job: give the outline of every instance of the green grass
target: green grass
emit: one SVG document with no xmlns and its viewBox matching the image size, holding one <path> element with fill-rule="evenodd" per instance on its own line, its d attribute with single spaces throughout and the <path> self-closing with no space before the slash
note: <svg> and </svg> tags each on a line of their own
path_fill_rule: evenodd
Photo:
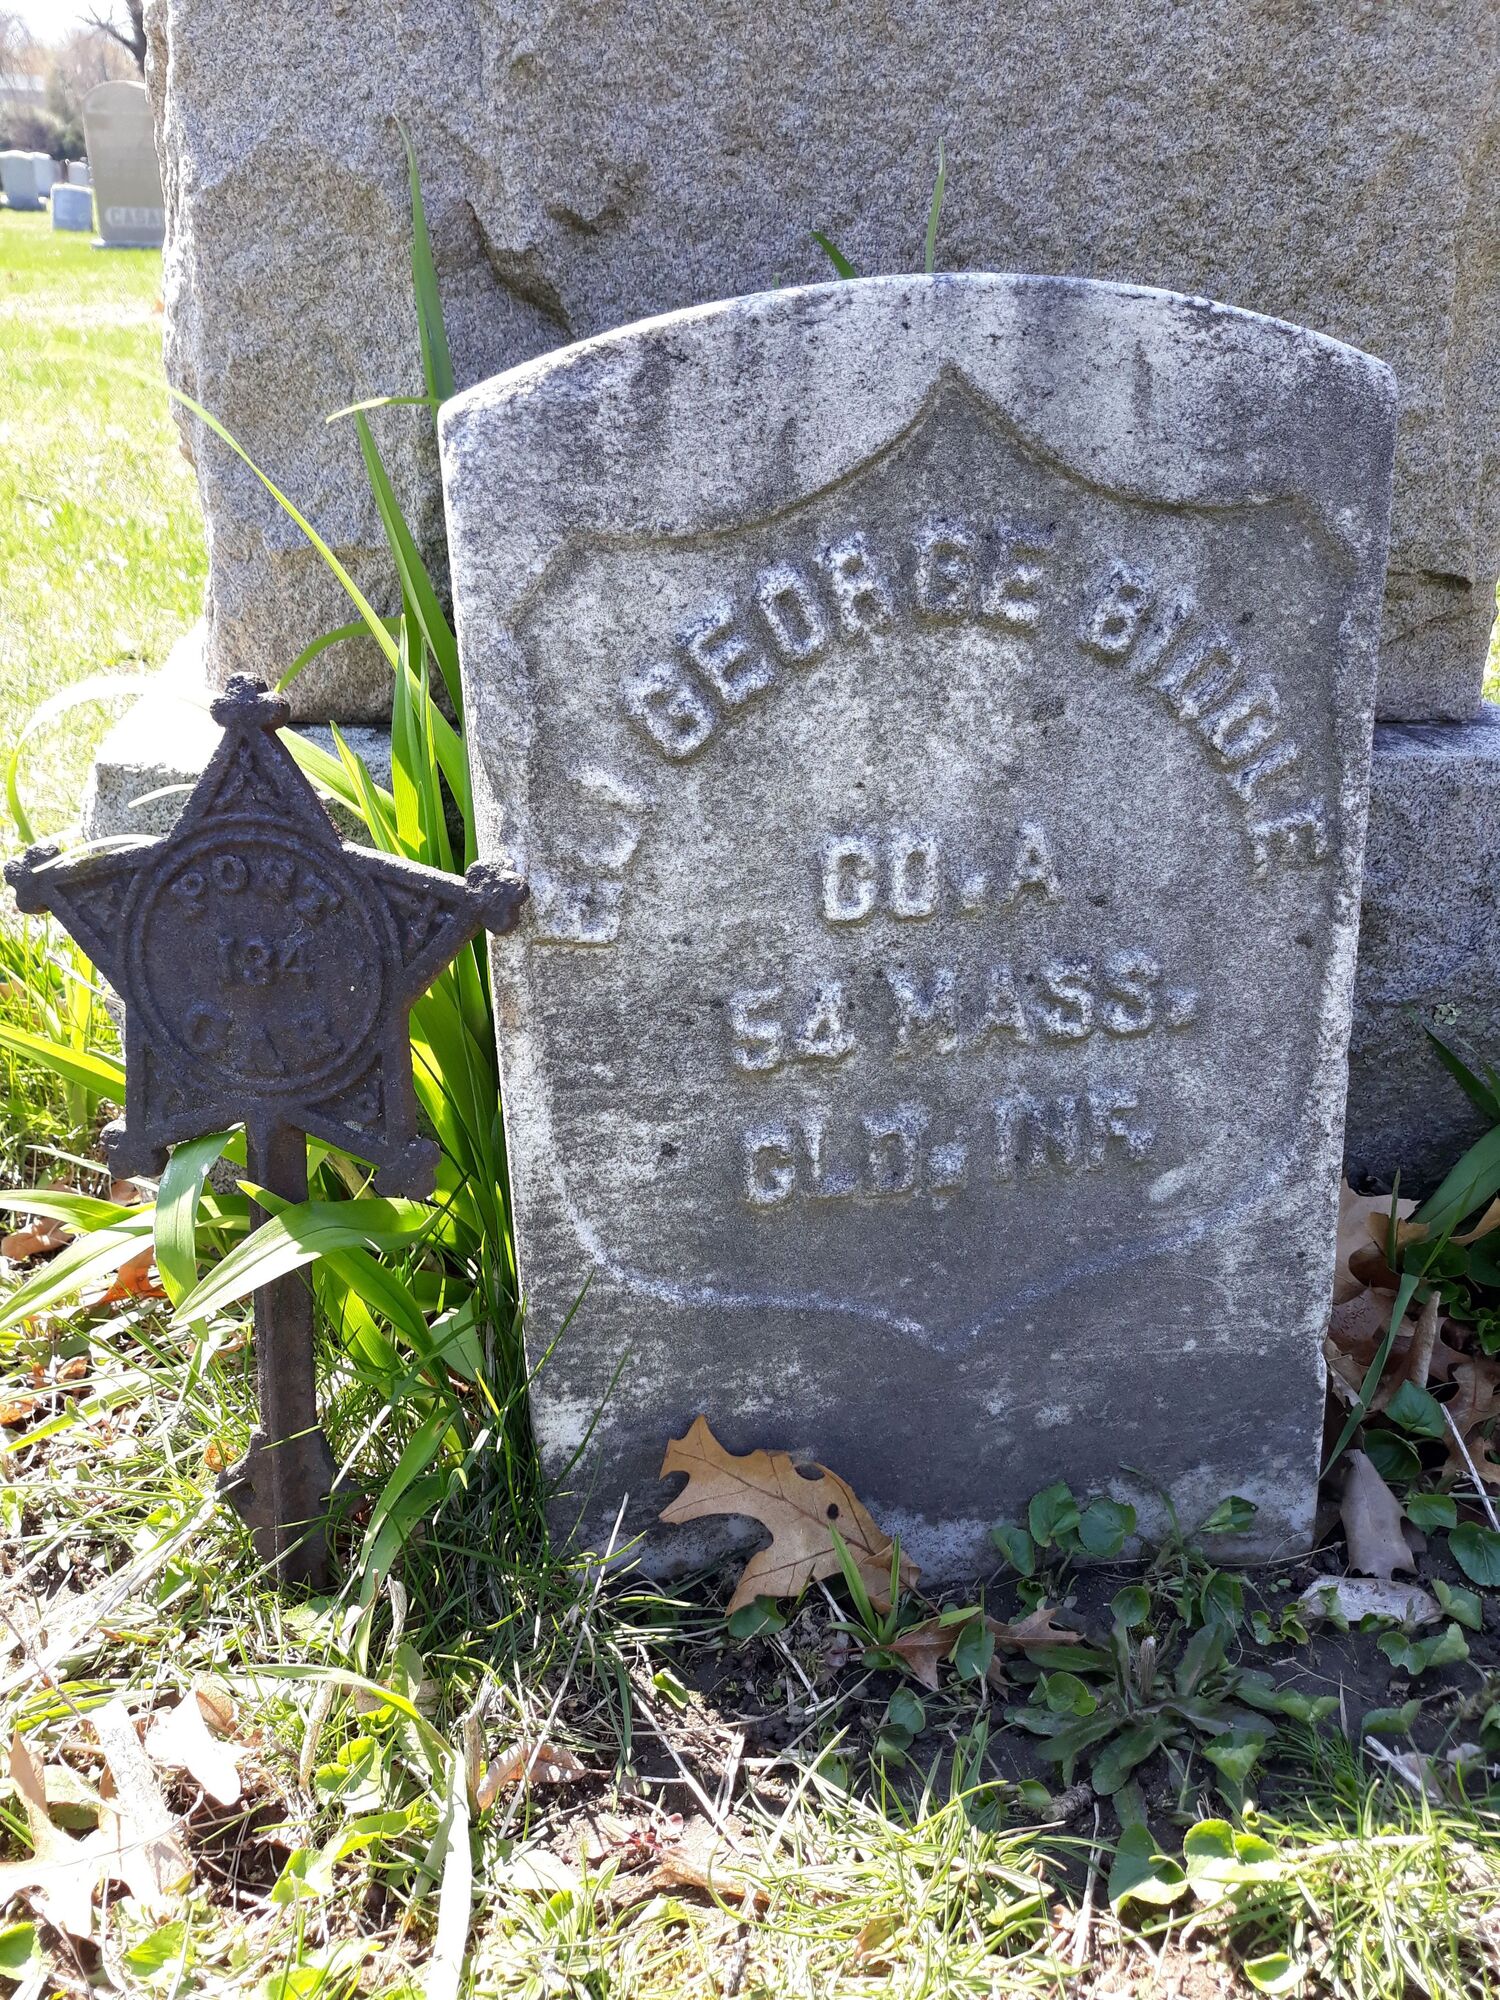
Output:
<svg viewBox="0 0 1500 2000">
<path fill-rule="evenodd" d="M 51 231 L 49 217 L 0 211 L 0 568 L 0 750 L 8 750 L 33 708 L 54 692 L 100 670 L 156 668 L 201 610 L 205 573 L 201 517 L 192 470 L 182 456 L 165 394 L 117 365 L 161 379 L 160 254 L 142 251 L 95 251 L 88 235 Z M 59 719 L 30 746 L 21 782 L 39 831 L 60 828 L 73 819 L 90 754 L 109 717 L 97 707 Z"/>
</svg>

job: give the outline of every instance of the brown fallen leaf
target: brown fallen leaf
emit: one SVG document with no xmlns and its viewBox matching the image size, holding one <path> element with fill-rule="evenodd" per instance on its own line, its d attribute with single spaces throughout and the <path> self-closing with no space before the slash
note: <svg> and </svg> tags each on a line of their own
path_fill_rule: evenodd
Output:
<svg viewBox="0 0 1500 2000">
<path fill-rule="evenodd" d="M 935 1692 L 940 1688 L 939 1664 L 950 1656 L 962 1626 L 954 1623 L 946 1624 L 934 1617 L 904 1631 L 883 1650 L 895 1655 L 924 1687 Z"/>
<path fill-rule="evenodd" d="M 1500 1363 L 1483 1356 L 1473 1356 L 1458 1362 L 1452 1371 L 1457 1393 L 1448 1407 L 1456 1429 L 1465 1437 L 1496 1414 L 1497 1399 L 1500 1395 Z"/>
<path fill-rule="evenodd" d="M 151 1721 L 144 1740 L 145 1751 L 160 1767 L 187 1770 L 208 1796 L 227 1806 L 240 1798 L 241 1786 L 237 1765 L 242 1751 L 236 1744 L 218 1741 L 209 1728 L 210 1715 L 221 1729 L 223 1710 L 206 1701 L 195 1686 L 171 1708 L 160 1712 Z"/>
<path fill-rule="evenodd" d="M 0 1402 L 0 1427 L 13 1428 L 26 1421 L 37 1410 L 39 1398 L 22 1394 L 12 1396 Z"/>
<path fill-rule="evenodd" d="M 1357 1402 L 1368 1368 L 1383 1343 L 1395 1301 L 1394 1294 L 1368 1291 L 1332 1309 L 1324 1345 L 1332 1389 L 1347 1406 Z M 1366 1408 L 1373 1414 L 1385 1409 L 1405 1381 L 1424 1389 L 1432 1379 L 1444 1380 L 1461 1356 L 1441 1339 L 1441 1303 L 1435 1291 L 1416 1320 L 1404 1317 L 1393 1341 L 1379 1382 Z"/>
<path fill-rule="evenodd" d="M 107 1780 L 100 1790 L 106 1805 L 99 1826 L 112 1876 L 124 1882 L 146 1912 L 159 1918 L 171 1909 L 176 1894 L 191 1880 L 194 1868 L 124 1702 L 114 1699 L 88 1714 L 108 1764 Z"/>
<path fill-rule="evenodd" d="M 124 1206 L 132 1207 L 147 1204 L 155 1198 L 151 1191 L 132 1179 L 116 1179 L 111 1182 L 108 1199 L 112 1202 Z"/>
<path fill-rule="evenodd" d="M 547 1742 L 537 1747 L 523 1742 L 513 1746 L 488 1765 L 474 1788 L 475 1806 L 480 1811 L 488 1810 L 501 1792 L 519 1785 L 562 1785 L 574 1783 L 591 1775 L 588 1769 L 569 1748 Z"/>
<path fill-rule="evenodd" d="M 68 1224 L 57 1218 L 38 1217 L 0 1239 L 0 1256 L 15 1262 L 25 1261 L 33 1257 L 49 1255 L 63 1247 L 71 1238 L 72 1232 Z"/>
<path fill-rule="evenodd" d="M 769 1901 L 768 1893 L 737 1860 L 721 1835 L 705 1818 L 687 1821 L 679 1838 L 659 1851 L 655 1868 L 645 1887 L 649 1890 L 677 1887 L 695 1888 L 721 1901 L 738 1902 L 742 1909 L 764 1910 Z"/>
<path fill-rule="evenodd" d="M 946 1622 L 936 1616 L 906 1630 L 882 1650 L 897 1655 L 922 1685 L 935 1692 L 940 1688 L 938 1665 L 950 1656 L 964 1627 L 965 1620 Z M 1029 1646 L 1078 1644 L 1084 1635 L 1054 1625 L 1052 1608 L 1042 1605 L 1018 1623 L 1007 1624 L 986 1615 L 984 1622 L 994 1637 L 997 1649 L 1023 1650 Z"/>
<path fill-rule="evenodd" d="M 1451 1240 L 1459 1246 L 1469 1246 L 1500 1227 L 1500 1197 L 1489 1204 L 1474 1227 L 1467 1231 L 1455 1233 Z M 1427 1241 L 1429 1234 L 1428 1225 L 1414 1221 L 1403 1220 L 1397 1226 L 1397 1247 Z"/>
<path fill-rule="evenodd" d="M 660 1512 L 662 1521 L 674 1524 L 725 1513 L 756 1520 L 771 1531 L 771 1544 L 752 1555 L 729 1603 L 731 1613 L 762 1595 L 778 1598 L 798 1595 L 811 1582 L 839 1574 L 840 1563 L 828 1526 L 835 1525 L 874 1604 L 889 1608 L 892 1545 L 845 1481 L 818 1464 L 799 1469 L 788 1453 L 759 1450 L 738 1456 L 725 1451 L 700 1413 L 683 1438 L 668 1442 L 660 1477 L 680 1472 L 689 1475 L 686 1488 Z M 920 1575 L 916 1566 L 902 1557 L 898 1576 L 908 1589 Z"/>
<path fill-rule="evenodd" d="M 1348 1454 L 1348 1465 L 1341 1502 L 1341 1517 L 1347 1543 L 1350 1569 L 1360 1575 L 1390 1580 L 1395 1570 L 1415 1570 L 1414 1560 L 1402 1530 L 1403 1520 L 1401 1505 L 1364 1451 L 1354 1450 Z"/>
<path fill-rule="evenodd" d="M 1357 1196 L 1346 1180 L 1341 1184 L 1333 1303 L 1338 1304 L 1353 1298 L 1384 1273 L 1390 1290 L 1395 1290 L 1395 1281 L 1386 1264 L 1384 1255 L 1391 1208 L 1390 1195 Z M 1396 1202 L 1397 1216 L 1402 1222 L 1414 1212 L 1416 1202 L 1404 1199 Z M 1388 1288 L 1377 1283 L 1375 1289 Z"/>
<path fill-rule="evenodd" d="M 120 1265 L 112 1281 L 99 1298 L 90 1301 L 91 1306 L 103 1307 L 134 1299 L 164 1299 L 167 1293 L 154 1273 L 154 1248 L 149 1245 Z"/>
<path fill-rule="evenodd" d="M 43 1776 L 23 1738 L 17 1732 L 12 1738 L 9 1769 L 25 1818 L 34 1853 L 27 1859 L 0 1864 L 0 1908 L 9 1904 L 18 1894 L 31 1893 L 41 1914 L 60 1931 L 86 1940 L 93 1931 L 93 1891 L 102 1878 L 105 1865 L 103 1844 L 97 1831 L 79 1839 L 69 1835 L 56 1826 L 48 1813 Z"/>
<path fill-rule="evenodd" d="M 1055 1609 L 1044 1604 L 1037 1607 L 1023 1619 L 1014 1623 L 1003 1624 L 989 1618 L 986 1622 L 995 1636 L 997 1645 L 1023 1651 L 1029 1647 L 1075 1645 L 1081 1643 L 1084 1635 L 1079 1632 L 1058 1626 L 1053 1622 L 1056 1615 Z"/>
</svg>

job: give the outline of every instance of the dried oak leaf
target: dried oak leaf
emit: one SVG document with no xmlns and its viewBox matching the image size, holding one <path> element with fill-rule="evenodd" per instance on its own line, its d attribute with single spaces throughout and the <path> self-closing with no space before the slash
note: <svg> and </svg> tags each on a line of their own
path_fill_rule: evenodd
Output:
<svg viewBox="0 0 1500 2000">
<path fill-rule="evenodd" d="M 225 1805 L 235 1804 L 242 1792 L 237 1763 L 244 1750 L 233 1742 L 221 1741 L 210 1731 L 210 1722 L 226 1737 L 233 1723 L 233 1710 L 215 1690 L 203 1691 L 197 1684 L 172 1707 L 153 1716 L 144 1740 L 145 1752 L 163 1768 L 187 1770 L 208 1796 Z"/>
<path fill-rule="evenodd" d="M 752 1554 L 729 1603 L 731 1613 L 762 1595 L 777 1598 L 799 1595 L 808 1583 L 837 1574 L 841 1565 L 828 1526 L 836 1526 L 874 1603 L 883 1608 L 889 1606 L 892 1545 L 843 1479 L 818 1464 L 799 1470 L 788 1453 L 757 1450 L 740 1456 L 725 1451 L 700 1413 L 683 1438 L 668 1442 L 660 1476 L 688 1474 L 688 1486 L 661 1511 L 661 1520 L 672 1525 L 713 1515 L 734 1514 L 762 1523 L 772 1534 L 771 1545 Z M 910 1588 L 920 1571 L 903 1557 L 899 1572 L 901 1584 Z"/>
<path fill-rule="evenodd" d="M 1395 1280 L 1386 1263 L 1385 1252 L 1391 1207 L 1390 1195 L 1357 1196 L 1346 1180 L 1341 1184 L 1337 1242 L 1337 1254 L 1333 1298 L 1335 1304 L 1343 1303 L 1372 1285 L 1377 1289 L 1395 1289 Z M 1399 1236 L 1401 1223 L 1412 1214 L 1417 1204 L 1404 1198 L 1396 1203 Z"/>
<path fill-rule="evenodd" d="M 60 1249 L 70 1238 L 72 1233 L 68 1224 L 55 1217 L 38 1217 L 0 1239 L 0 1256 L 15 1262 L 25 1261 L 33 1257 L 48 1255 Z"/>
<path fill-rule="evenodd" d="M 950 1656 L 962 1626 L 952 1623 L 944 1625 L 939 1618 L 932 1618 L 906 1630 L 883 1649 L 899 1658 L 922 1685 L 935 1692 L 940 1688 L 939 1663 Z"/>
<path fill-rule="evenodd" d="M 645 1887 L 651 1891 L 682 1886 L 699 1890 L 721 1901 L 736 1901 L 745 1909 L 763 1910 L 770 1900 L 765 1889 L 736 1862 L 732 1849 L 706 1819 L 689 1820 L 678 1840 L 661 1848 L 655 1868 Z"/>
<path fill-rule="evenodd" d="M 1396 1569 L 1415 1570 L 1412 1554 L 1403 1533 L 1403 1513 L 1399 1502 L 1364 1451 L 1354 1450 L 1348 1454 L 1348 1467 L 1341 1502 L 1341 1514 L 1352 1572 L 1389 1581 Z"/>
<path fill-rule="evenodd" d="M 591 1775 L 587 1768 L 567 1746 L 543 1742 L 539 1747 L 523 1742 L 513 1746 L 488 1765 L 474 1789 L 475 1804 L 480 1812 L 489 1808 L 502 1791 L 520 1785 L 562 1785 L 574 1783 Z"/>
<path fill-rule="evenodd" d="M 905 1630 L 884 1649 L 900 1658 L 921 1684 L 935 1692 L 940 1687 L 938 1665 L 950 1656 L 964 1628 L 965 1620 L 945 1622 L 936 1617 Z M 1004 1623 L 986 1615 L 984 1622 L 994 1638 L 996 1647 L 1017 1651 L 1033 1646 L 1073 1645 L 1081 1642 L 1082 1634 L 1055 1625 L 1053 1608 L 1042 1605 L 1017 1623 Z M 992 1659 L 991 1679 L 999 1679 Z"/>
<path fill-rule="evenodd" d="M 43 1775 L 19 1732 L 12 1737 L 9 1771 L 28 1826 L 33 1852 L 29 1859 L 0 1863 L 0 1909 L 19 1895 L 30 1891 L 42 1915 L 59 1930 L 79 1938 L 89 1938 L 93 1928 L 92 1892 L 103 1877 L 106 1860 L 98 1831 L 78 1839 L 57 1828 L 48 1813 Z"/>
<path fill-rule="evenodd" d="M 1001 1623 L 992 1619 L 985 1620 L 996 1639 L 997 1647 L 1024 1650 L 1031 1647 L 1076 1645 L 1082 1642 L 1083 1634 L 1054 1624 L 1055 1608 L 1043 1604 L 1038 1606 L 1024 1618 L 1014 1623 Z"/>
<path fill-rule="evenodd" d="M 99 1831 L 111 1876 L 123 1882 L 147 1913 L 161 1918 L 171 1907 L 174 1896 L 191 1880 L 194 1869 L 125 1703 L 115 1699 L 90 1712 L 89 1719 L 108 1763 L 108 1774 L 100 1792 L 105 1801 Z"/>
<path fill-rule="evenodd" d="M 154 1248 L 149 1245 L 119 1266 L 114 1279 L 98 1299 L 89 1302 L 96 1307 L 108 1306 L 132 1299 L 164 1299 L 167 1293 L 154 1273 Z"/>
<path fill-rule="evenodd" d="M 1500 1464 L 1493 1459 L 1489 1441 L 1476 1433 L 1500 1410 L 1500 1363 L 1483 1356 L 1465 1357 L 1453 1366 L 1452 1378 L 1457 1386 L 1457 1393 L 1447 1407 L 1455 1429 L 1467 1445 L 1476 1471 L 1485 1483 L 1500 1485 Z M 1468 1472 L 1464 1457 L 1450 1437 L 1447 1470 L 1462 1477 Z"/>
</svg>

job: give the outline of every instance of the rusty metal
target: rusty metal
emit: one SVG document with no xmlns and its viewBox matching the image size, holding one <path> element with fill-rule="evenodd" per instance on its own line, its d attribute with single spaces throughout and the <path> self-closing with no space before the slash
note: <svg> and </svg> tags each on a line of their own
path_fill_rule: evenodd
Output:
<svg viewBox="0 0 1500 2000">
<path fill-rule="evenodd" d="M 276 732 L 289 720 L 288 704 L 247 677 L 236 677 L 211 710 L 225 733 L 171 833 L 159 840 L 67 858 L 54 847 L 33 848 L 4 869 L 22 911 L 55 913 L 120 996 L 125 1008 L 126 1101 L 124 1121 L 105 1132 L 111 1166 L 120 1175 L 163 1172 L 170 1146 L 237 1123 L 245 1125 L 248 1180 L 288 1203 L 307 1199 L 306 1134 L 327 1141 L 376 1166 L 379 1193 L 429 1193 L 439 1148 L 418 1133 L 408 1026 L 410 1006 L 481 927 L 500 934 L 514 927 L 528 891 L 515 875 L 478 863 L 463 878 L 345 843 Z M 317 1419 L 311 1293 L 296 1272 L 260 1288 L 254 1303 L 260 1423 L 245 1459 L 222 1477 L 262 1556 L 285 1581 L 327 1582 L 324 1518 L 336 1468 Z"/>
</svg>

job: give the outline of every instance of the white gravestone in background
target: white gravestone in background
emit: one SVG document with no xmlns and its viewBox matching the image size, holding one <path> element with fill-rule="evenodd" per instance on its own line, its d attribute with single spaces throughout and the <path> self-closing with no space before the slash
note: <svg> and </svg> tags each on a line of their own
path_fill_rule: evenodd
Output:
<svg viewBox="0 0 1500 2000">
<path fill-rule="evenodd" d="M 44 196 L 51 183 L 51 178 L 43 172 L 41 162 L 48 157 L 27 151 L 0 151 L 0 187 L 10 208 L 22 212 L 35 212 L 41 208 Z"/>
<path fill-rule="evenodd" d="M 143 84 L 113 80 L 99 85 L 84 98 L 84 123 L 90 175 L 95 194 L 99 243 L 104 247 L 161 247 L 164 239 L 164 202 L 155 148 L 151 113 Z"/>
<path fill-rule="evenodd" d="M 970 275 L 876 280 L 757 295 L 630 326 L 491 379 L 444 408 L 442 450 L 481 852 L 512 854 L 532 887 L 529 915 L 494 967 L 517 1246 L 534 1360 L 587 1293 L 533 1386 L 534 1425 L 550 1473 L 582 1451 L 557 1514 L 599 1547 L 627 1490 L 626 1536 L 654 1522 L 662 1447 L 703 1411 L 730 1450 L 788 1447 L 834 1467 L 930 1574 L 971 1574 L 988 1553 L 987 1527 L 1055 1479 L 1129 1498 L 1158 1529 L 1164 1488 L 1189 1526 L 1231 1492 L 1259 1507 L 1247 1550 L 1305 1546 L 1312 1532 L 1395 405 L 1391 374 L 1366 355 L 1290 325 L 1165 293 L 1064 280 Z M 715 1525 L 653 1534 L 650 1560 L 692 1559 L 724 1545 Z"/>
<path fill-rule="evenodd" d="M 88 232 L 93 229 L 93 200 L 91 190 L 86 187 L 61 182 L 53 190 L 51 200 L 51 217 L 53 230 Z"/>
</svg>

